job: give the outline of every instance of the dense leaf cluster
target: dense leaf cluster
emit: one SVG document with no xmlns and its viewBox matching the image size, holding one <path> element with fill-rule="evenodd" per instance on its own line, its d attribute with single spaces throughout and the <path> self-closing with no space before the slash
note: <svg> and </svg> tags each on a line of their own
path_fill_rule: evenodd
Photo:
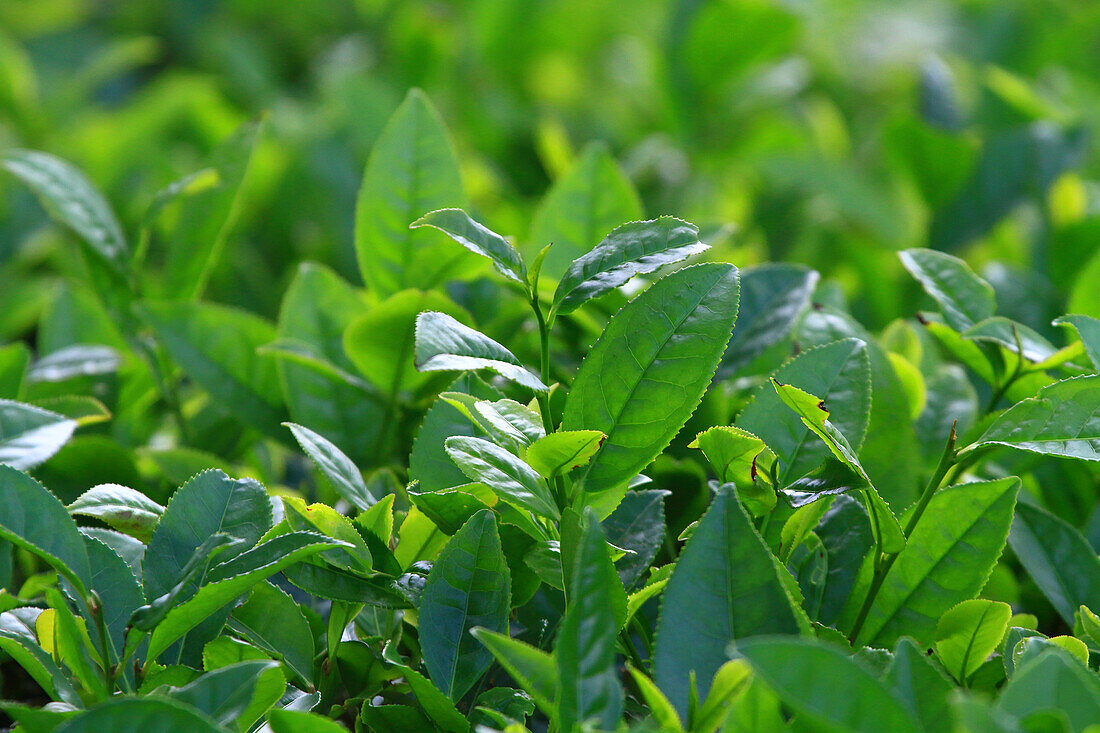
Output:
<svg viewBox="0 0 1100 733">
<path fill-rule="evenodd" d="M 62 300 L 39 328 L 62 348 L 0 347 L 0 649 L 34 693 L 0 706 L 25 731 L 339 731 L 682 731 L 1078 731 L 1100 720 L 1100 561 L 1091 540 L 1065 519 L 1067 507 L 1094 495 L 1100 433 L 1100 319 L 1064 315 L 1064 347 L 998 309 L 998 290 L 953 254 L 906 248 L 899 257 L 934 309 L 871 334 L 805 265 L 722 263 L 693 224 L 676 218 L 637 219 L 637 197 L 605 153 L 584 157 L 550 192 L 533 229 L 547 236 L 524 248 L 467 214 L 461 175 L 443 122 L 422 92 L 412 90 L 374 146 L 355 208 L 355 252 L 365 289 L 320 264 L 303 263 L 283 295 L 277 322 L 202 298 L 221 261 L 262 124 L 244 124 L 202 168 L 157 194 L 132 232 L 81 171 L 52 154 L 14 149 L 0 154 L 2 167 L 32 190 L 52 219 L 73 232 L 90 289 Z M 593 185 L 595 160 L 614 185 Z"/>
</svg>

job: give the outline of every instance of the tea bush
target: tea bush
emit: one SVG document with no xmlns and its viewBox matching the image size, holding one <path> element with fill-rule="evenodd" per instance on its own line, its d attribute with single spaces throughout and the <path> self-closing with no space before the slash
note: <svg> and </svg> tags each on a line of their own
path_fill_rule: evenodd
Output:
<svg viewBox="0 0 1100 733">
<path fill-rule="evenodd" d="M 988 116 L 970 130 L 937 61 L 924 64 L 920 116 L 897 117 L 886 138 L 928 214 L 911 237 L 851 169 L 772 160 L 767 165 L 844 212 L 844 226 L 791 210 L 793 253 L 766 211 L 795 201 L 774 191 L 757 199 L 750 234 L 663 214 L 649 219 L 633 183 L 601 145 L 572 157 L 538 206 L 499 202 L 502 235 L 479 212 L 445 123 L 425 94 L 414 88 L 376 135 L 355 200 L 351 267 L 272 255 L 291 270 L 286 282 L 239 240 L 242 229 L 266 242 L 254 191 L 281 177 L 270 147 L 285 138 L 286 111 L 242 124 L 189 172 L 118 207 L 87 172 L 53 152 L 13 146 L 0 151 L 7 185 L 53 220 L 3 270 L 0 363 L 0 709 L 23 731 L 556 731 L 1080 731 L 1100 722 L 1100 529 L 1095 461 L 1100 461 L 1100 327 L 1091 189 L 1073 172 L 1082 157 L 1082 127 Z M 994 70 L 987 84 L 1019 115 L 1050 116 L 1044 100 Z M 1012 261 L 1020 234 L 1034 268 L 970 267 L 986 248 Z M 690 33 L 712 34 L 727 6 L 702 4 Z M 760 3 L 757 31 L 779 33 L 782 12 Z M 274 222 L 293 221 L 293 197 L 268 197 Z M 951 163 L 980 137 L 982 152 L 962 174 Z M 49 302 L 28 311 L 13 306 L 29 294 Z M 864 238 L 914 245 L 877 251 Z"/>
</svg>

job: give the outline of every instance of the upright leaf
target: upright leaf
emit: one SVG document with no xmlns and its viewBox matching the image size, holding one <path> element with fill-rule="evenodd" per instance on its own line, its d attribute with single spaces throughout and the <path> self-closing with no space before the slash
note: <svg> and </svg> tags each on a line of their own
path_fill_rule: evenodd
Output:
<svg viewBox="0 0 1100 733">
<path fill-rule="evenodd" d="M 566 402 L 562 426 L 566 430 L 597 430 L 608 436 L 590 463 L 576 472 L 576 480 L 584 486 L 586 504 L 595 507 L 599 516 L 607 516 L 623 497 L 628 482 L 660 454 L 698 406 L 728 341 L 737 313 L 738 280 L 736 267 L 724 264 L 704 264 L 685 268 L 660 280 L 617 312 L 583 361 Z"/>
<path fill-rule="evenodd" d="M 593 725 L 602 730 L 612 730 L 618 725 L 623 709 L 623 693 L 616 664 L 616 642 L 619 624 L 615 609 L 616 603 L 625 607 L 625 594 L 609 555 L 604 535 L 593 512 L 589 509 L 587 527 L 583 530 L 575 560 L 568 606 L 555 642 L 554 653 L 558 673 L 557 724 L 561 730 L 572 730 L 577 726 Z"/>
<path fill-rule="evenodd" d="M 417 315 L 425 311 L 445 312 L 461 320 L 468 318 L 460 308 L 442 294 L 432 291 L 405 290 L 391 296 L 350 322 L 343 336 L 343 348 L 357 369 L 390 400 L 404 399 L 403 392 L 415 392 L 440 375 L 418 373 L 414 361 L 414 338 Z"/>
<path fill-rule="evenodd" d="M 10 149 L 0 155 L 0 164 L 32 189 L 50 216 L 76 233 L 100 259 L 120 271 L 129 256 L 128 247 L 120 225 L 109 204 L 101 194 L 76 167 L 50 154 L 32 150 Z"/>
<path fill-rule="evenodd" d="M 591 250 L 573 261 L 559 283 L 554 296 L 552 312 L 569 313 L 588 300 L 597 297 L 625 283 L 635 276 L 654 272 L 666 265 L 678 262 L 706 250 L 709 246 L 699 241 L 698 228 L 690 223 L 671 217 L 662 217 L 654 220 L 629 222 L 614 229 Z"/>
<path fill-rule="evenodd" d="M 361 510 L 369 509 L 377 500 L 367 487 L 359 470 L 341 450 L 323 436 L 295 423 L 285 423 L 299 444 L 342 497 Z"/>
<path fill-rule="evenodd" d="M 181 687 L 169 687 L 166 696 L 189 705 L 205 714 L 221 725 L 245 732 L 275 702 L 281 697 L 286 685 L 285 679 L 279 670 L 278 663 L 271 660 L 244 661 L 207 672 L 192 682 Z"/>
<path fill-rule="evenodd" d="M 719 377 L 724 378 L 736 376 L 738 371 L 767 349 L 786 338 L 803 312 L 810 306 L 812 294 L 819 280 L 819 273 L 799 265 L 781 264 L 765 264 L 746 268 L 741 272 L 741 291 L 739 317 L 719 370 Z"/>
<path fill-rule="evenodd" d="M 0 399 L 0 464 L 5 464 L 17 469 L 30 469 L 52 457 L 69 440 L 77 426 L 77 422 L 54 412 L 23 403 Z"/>
<path fill-rule="evenodd" d="M 1001 692 L 995 704 L 995 709 L 1022 718 L 1041 710 L 1061 711 L 1074 731 L 1083 731 L 1100 719 L 1100 683 L 1095 674 L 1067 653 L 1059 649 L 1049 649 L 1018 668 Z"/>
<path fill-rule="evenodd" d="M 481 333 L 460 323 L 452 317 L 436 311 L 426 311 L 418 316 L 416 323 L 415 340 L 415 360 L 418 371 L 458 371 L 487 369 L 534 391 L 542 392 L 548 389 L 537 377 L 521 365 L 514 355 L 503 346 Z"/>
<path fill-rule="evenodd" d="M 371 395 L 345 381 L 290 359 L 280 358 L 277 368 L 288 410 L 293 421 L 325 436 L 348 454 L 352 459 L 365 465 L 373 457 L 378 442 L 384 406 Z M 311 351 L 345 373 L 353 373 L 356 367 L 344 350 L 344 332 L 356 318 L 368 310 L 360 294 L 334 272 L 318 264 L 302 263 L 288 286 L 280 307 L 277 328 L 280 341 L 307 344 Z"/>
<path fill-rule="evenodd" d="M 1030 503 L 1022 502 L 1017 506 L 1009 538 L 1013 552 L 1035 583 L 1070 627 L 1074 625 L 1074 616 L 1079 607 L 1100 608 L 1100 559 L 1094 549 L 1080 532 L 1065 521 Z"/>
<path fill-rule="evenodd" d="M 780 576 L 783 572 L 751 522 L 730 486 L 720 490 L 680 555 L 665 591 L 657 625 L 654 664 L 654 679 L 685 721 L 689 703 L 690 677 L 693 673 L 699 698 L 705 697 L 715 673 L 728 659 L 726 648 L 734 640 L 766 634 L 798 634 L 802 630 L 798 614 Z"/>
<path fill-rule="evenodd" d="M 665 520 L 664 501 L 670 492 L 658 489 L 628 491 L 620 505 L 603 521 L 602 526 L 611 544 L 629 552 L 615 562 L 622 584 L 629 590 L 648 569 L 665 539 Z"/>
<path fill-rule="evenodd" d="M 602 144 L 595 143 L 588 146 L 570 169 L 557 181 L 540 204 L 534 216 L 528 240 L 536 252 L 548 244 L 553 243 L 543 263 L 542 272 L 552 278 L 560 277 L 574 260 L 589 251 L 611 230 L 626 221 L 642 219 L 642 205 L 634 187 Z"/>
<path fill-rule="evenodd" d="M 464 207 L 465 199 L 458 164 L 442 120 L 422 90 L 413 89 L 392 116 L 376 142 L 367 164 L 356 207 L 355 245 L 362 277 L 371 290 L 384 297 L 409 288 L 430 289 L 451 278 L 467 265 L 472 255 L 454 247 L 441 233 L 425 229 L 410 229 L 409 225 L 426 212 L 448 207 Z"/>
<path fill-rule="evenodd" d="M 963 331 L 994 314 L 996 305 L 993 287 L 973 272 L 967 263 L 956 257 L 938 251 L 926 249 L 908 249 L 898 253 L 903 265 L 920 283 L 924 289 L 941 307 L 947 323 L 958 331 Z"/>
<path fill-rule="evenodd" d="M 939 619 L 935 634 L 935 646 L 937 654 L 947 670 L 961 683 L 965 683 L 978 669 L 992 652 L 998 647 L 1008 629 L 1012 611 L 1008 604 L 984 599 L 973 599 L 960 603 L 949 610 Z"/>
<path fill-rule="evenodd" d="M 0 465 L 0 537 L 38 556 L 75 586 L 82 597 L 92 585 L 92 571 L 83 538 L 63 504 L 43 486 L 29 476 L 9 466 Z"/>
<path fill-rule="evenodd" d="M 162 296 L 195 300 L 201 296 L 239 218 L 244 185 L 257 143 L 262 134 L 263 123 L 254 121 L 242 125 L 212 152 L 207 167 L 216 170 L 218 184 L 178 200 L 180 209 L 177 226 L 168 238 L 168 249 L 163 276 Z"/>
<path fill-rule="evenodd" d="M 552 655 L 509 636 L 482 628 L 473 628 L 470 633 L 487 648 L 500 664 L 548 715 L 554 715 L 553 701 L 557 698 L 557 674 L 555 661 Z"/>
<path fill-rule="evenodd" d="M 884 679 L 894 692 L 918 718 L 927 731 L 948 730 L 951 725 L 951 712 L 948 706 L 948 696 L 956 688 L 952 682 L 926 653 L 911 639 L 903 637 L 894 649 L 893 659 Z"/>
<path fill-rule="evenodd" d="M 526 281 L 527 273 L 526 266 L 520 254 L 508 240 L 473 219 L 461 209 L 449 208 L 429 212 L 411 224 L 409 228 L 432 227 L 441 231 L 470 251 L 489 259 L 493 264 L 496 270 L 509 279 L 521 283 Z"/>
<path fill-rule="evenodd" d="M 473 516 L 449 541 L 434 564 L 425 585 L 419 612 L 421 635 L 420 640 L 427 669 L 433 683 L 452 700 L 460 699 L 487 669 L 492 660 L 492 654 L 470 635 L 470 630 L 476 627 L 507 634 L 510 605 L 510 577 L 502 552 L 494 515 L 490 510 L 482 510 Z"/>
<path fill-rule="evenodd" d="M 811 719 L 840 730 L 870 733 L 887 730 L 916 732 L 922 730 L 916 718 L 902 703 L 875 675 L 837 648 L 816 639 L 777 638 L 752 640 L 737 644 L 737 652 L 748 659 L 756 673 L 761 676 L 788 706 Z"/>
<path fill-rule="evenodd" d="M 1053 320 L 1053 325 L 1059 325 L 1072 326 L 1078 333 L 1086 353 L 1092 363 L 1094 370 L 1100 371 L 1100 320 L 1086 315 L 1070 314 Z"/>
<path fill-rule="evenodd" d="M 802 353 L 774 373 L 773 382 L 794 387 L 816 396 L 827 409 L 829 422 L 850 441 L 852 449 L 858 450 L 867 429 L 871 403 L 870 367 L 865 343 L 857 339 L 845 339 L 828 345 L 813 348 Z M 785 409 L 780 393 L 765 384 L 736 419 L 737 426 L 762 439 L 781 461 L 779 474 L 780 484 L 786 484 L 820 464 L 829 453 L 829 446 L 814 438 L 811 427 L 803 422 L 801 416 Z"/>
<path fill-rule="evenodd" d="M 204 303 L 159 302 L 144 304 L 143 313 L 156 332 L 158 339 L 184 372 L 216 399 L 228 406 L 245 422 L 276 437 L 283 437 L 279 426 L 282 419 L 281 391 L 275 364 L 256 353 L 257 347 L 275 340 L 275 329 L 270 323 L 250 313 L 226 307 Z"/>
<path fill-rule="evenodd" d="M 223 561 L 255 544 L 272 525 L 272 509 L 267 493 L 260 484 L 250 479 L 234 480 L 220 471 L 210 470 L 197 475 L 174 494 L 152 535 L 144 561 L 144 586 L 147 597 L 152 600 L 168 592 L 179 580 L 184 569 L 195 550 L 214 534 L 223 533 L 238 541 L 238 546 L 225 551 L 218 559 Z M 195 588 L 203 581 L 201 572 Z"/>
<path fill-rule="evenodd" d="M 230 627 L 256 645 L 281 660 L 297 675 L 308 684 L 312 684 L 313 674 L 314 640 L 312 632 L 302 611 L 289 595 L 270 583 L 263 582 L 256 585 L 247 601 L 232 611 Z"/>
<path fill-rule="evenodd" d="M 932 644 L 938 619 L 955 604 L 974 597 L 984 585 L 1005 544 L 1020 482 L 1014 477 L 993 481 L 968 483 L 941 490 L 933 496 L 921 518 L 887 574 L 858 638 L 861 643 L 874 646 L 891 646 L 902 635 L 912 636 L 919 644 Z"/>
</svg>

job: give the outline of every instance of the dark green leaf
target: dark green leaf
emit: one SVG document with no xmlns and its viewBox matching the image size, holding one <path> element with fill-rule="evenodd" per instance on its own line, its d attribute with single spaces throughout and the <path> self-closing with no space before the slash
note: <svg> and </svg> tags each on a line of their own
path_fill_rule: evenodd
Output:
<svg viewBox="0 0 1100 733">
<path fill-rule="evenodd" d="M 1030 452 L 1096 461 L 1100 460 L 1100 390 L 1100 376 L 1093 375 L 1062 380 L 1042 388 L 1035 397 L 1023 400 L 1002 413 L 974 444 L 959 452 L 963 455 L 982 446 L 1001 445 Z"/>
<path fill-rule="evenodd" d="M 1073 327 L 1078 333 L 1085 350 L 1095 370 L 1100 370 L 1100 321 L 1090 316 L 1071 314 L 1060 317 L 1053 322 L 1054 325 L 1068 325 Z"/>
<path fill-rule="evenodd" d="M 921 284 L 925 291 L 941 306 L 946 322 L 958 331 L 964 331 L 980 321 L 993 316 L 996 307 L 994 290 L 991 285 L 975 274 L 963 260 L 942 252 L 926 249 L 910 249 L 898 252 L 903 265 Z"/>
<path fill-rule="evenodd" d="M 664 499 L 672 492 L 656 489 L 629 491 L 614 512 L 603 521 L 602 526 L 610 543 L 619 548 L 630 551 L 615 563 L 623 585 L 629 590 L 648 569 L 665 538 L 665 522 Z"/>
<path fill-rule="evenodd" d="M 916 643 L 908 638 L 901 638 L 894 650 L 893 659 L 884 680 L 902 700 L 928 731 L 947 730 L 951 725 L 951 714 L 948 704 L 948 696 L 954 689 L 953 683 Z"/>
<path fill-rule="evenodd" d="M 942 614 L 959 602 L 973 598 L 984 585 L 1005 544 L 1020 482 L 1014 477 L 993 481 L 968 483 L 941 490 L 934 495 L 903 549 L 887 574 L 858 638 L 861 643 L 880 647 L 892 645 L 902 635 L 912 636 L 918 643 L 930 645 L 934 639 L 936 624 Z"/>
<path fill-rule="evenodd" d="M 510 583 L 508 570 L 502 552 L 493 512 L 483 509 L 473 516 L 449 541 L 434 564 L 423 593 L 419 613 L 421 634 L 420 641 L 429 675 L 437 687 L 452 700 L 460 699 L 489 667 L 492 655 L 469 634 L 471 628 L 480 627 L 499 633 L 507 633 L 510 604 Z"/>
<path fill-rule="evenodd" d="M 557 672 L 553 656 L 521 641 L 483 628 L 473 628 L 470 633 L 489 650 L 500 664 L 549 716 L 555 712 L 553 702 L 557 697 Z"/>
<path fill-rule="evenodd" d="M 1003 689 L 995 704 L 996 709 L 1022 718 L 1037 711 L 1044 710 L 1062 711 L 1075 731 L 1083 730 L 1100 718 L 1100 683 L 1095 674 L 1065 652 L 1059 649 L 1050 649 L 1015 669 L 1015 673 Z"/>
<path fill-rule="evenodd" d="M 874 733 L 881 731 L 920 731 L 917 719 L 883 683 L 861 665 L 844 654 L 840 649 L 813 639 L 776 638 L 752 640 L 737 644 L 737 651 L 748 659 L 756 673 L 760 675 L 787 705 L 810 718 L 841 730 Z"/>
<path fill-rule="evenodd" d="M 1033 362 L 1042 362 L 1054 355 L 1057 350 L 1047 339 L 1023 324 L 999 316 L 986 319 L 966 329 L 962 334 L 967 339 L 999 344 Z"/>
<path fill-rule="evenodd" d="M 741 289 L 738 321 L 719 369 L 719 377 L 726 378 L 734 376 L 757 356 L 787 336 L 801 315 L 810 305 L 811 297 L 819 279 L 818 273 L 803 266 L 783 264 L 766 264 L 745 268 L 741 273 Z"/>
<path fill-rule="evenodd" d="M 306 618 L 296 603 L 283 591 L 267 582 L 261 582 L 255 586 L 248 600 L 233 611 L 229 625 L 234 630 L 262 649 L 280 659 L 299 677 L 309 685 L 313 682 L 314 639 Z"/>
<path fill-rule="evenodd" d="M 666 265 L 678 262 L 705 251 L 709 246 L 699 241 L 698 228 L 687 222 L 668 216 L 653 220 L 629 222 L 614 229 L 591 250 L 574 261 L 560 281 L 554 296 L 552 312 L 568 314 L 585 302 L 624 284 L 635 276 L 654 272 Z"/>
<path fill-rule="evenodd" d="M 195 708 L 221 725 L 245 732 L 268 708 L 282 696 L 286 682 L 278 667 L 278 663 L 270 660 L 253 660 L 238 663 L 207 672 L 194 681 L 182 687 L 170 688 L 164 692 L 166 696 Z"/>
<path fill-rule="evenodd" d="M 623 693 L 616 664 L 616 640 L 620 624 L 615 605 L 625 606 L 625 594 L 608 552 L 605 538 L 594 513 L 589 509 L 576 554 L 568 598 L 569 603 L 555 642 L 554 653 L 558 675 L 556 724 L 563 730 L 572 730 L 578 725 L 593 725 L 602 730 L 612 730 L 618 725 L 623 706 Z"/>
<path fill-rule="evenodd" d="M 676 708 L 682 719 L 686 719 L 689 702 L 689 677 L 693 672 L 699 696 L 705 697 L 715 673 L 728 659 L 726 647 L 735 640 L 764 634 L 781 633 L 799 634 L 802 628 L 797 611 L 779 573 L 784 573 L 752 524 L 731 487 L 727 486 L 720 491 L 680 555 L 665 591 L 657 626 L 654 665 L 654 680 Z"/>
<path fill-rule="evenodd" d="M 1079 531 L 1063 520 L 1030 503 L 1021 502 L 1017 507 L 1009 537 L 1009 541 L 1013 551 L 1032 579 L 1069 626 L 1073 626 L 1075 614 L 1079 607 L 1100 608 L 1100 562 L 1095 551 Z"/>
<path fill-rule="evenodd" d="M 736 267 L 723 264 L 705 264 L 685 268 L 662 279 L 624 307 L 613 318 L 585 358 L 567 398 L 562 425 L 565 430 L 598 430 L 608 436 L 591 462 L 576 472 L 576 480 L 583 484 L 585 504 L 594 506 L 601 517 L 609 515 L 622 498 L 628 482 L 663 450 L 695 410 L 709 384 L 736 319 L 738 284 Z"/>
<path fill-rule="evenodd" d="M 311 458 L 341 496 L 360 510 L 368 509 L 378 500 L 368 489 L 359 470 L 340 449 L 324 437 L 305 427 L 291 423 L 283 423 L 290 429 L 300 446 Z"/>
<path fill-rule="evenodd" d="M 282 419 L 281 390 L 275 363 L 257 354 L 257 348 L 274 340 L 276 335 L 274 327 L 266 321 L 250 313 L 226 307 L 203 303 L 162 302 L 145 304 L 143 311 L 146 319 L 153 327 L 161 343 L 184 372 L 217 400 L 228 406 L 244 421 L 276 437 L 283 437 L 279 426 Z"/>
<path fill-rule="evenodd" d="M 161 697 L 117 697 L 68 720 L 56 729 L 56 733 L 130 733 L 147 730 L 173 730 L 191 733 L 223 733 L 223 729 L 218 726 L 209 718 L 188 705 Z"/>
</svg>

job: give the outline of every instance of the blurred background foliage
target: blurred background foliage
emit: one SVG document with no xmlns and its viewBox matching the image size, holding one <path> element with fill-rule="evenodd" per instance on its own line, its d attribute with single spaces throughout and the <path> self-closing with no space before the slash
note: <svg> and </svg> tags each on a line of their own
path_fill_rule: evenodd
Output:
<svg viewBox="0 0 1100 733">
<path fill-rule="evenodd" d="M 42 149 L 75 162 L 106 194 L 131 232 L 157 191 L 195 169 L 242 122 L 265 115 L 267 123 L 245 190 L 244 208 L 206 297 L 272 317 L 299 260 L 326 262 L 351 282 L 361 282 L 352 246 L 355 200 L 372 142 L 410 87 L 424 88 L 451 130 L 473 212 L 529 248 L 540 248 L 537 203 L 546 190 L 576 164 L 610 165 L 593 142 L 601 141 L 637 189 L 645 216 L 671 213 L 699 223 L 724 258 L 741 266 L 775 260 L 807 263 L 827 278 L 819 297 L 848 303 L 854 315 L 874 329 L 915 310 L 916 291 L 893 252 L 904 247 L 929 246 L 960 254 L 995 284 L 1002 312 L 1046 333 L 1071 298 L 1077 311 L 1100 311 L 1094 287 L 1072 292 L 1100 240 L 1099 162 L 1089 139 L 1100 121 L 1100 3 L 1065 0 L 965 0 L 958 2 L 826 0 L 465 0 L 459 3 L 392 0 L 199 0 L 120 2 L 103 0 L 4 0 L 0 5 L 0 145 Z M 79 262 L 26 189 L 5 175 L 0 184 L 0 340 L 35 339 L 35 324 Z"/>
</svg>

